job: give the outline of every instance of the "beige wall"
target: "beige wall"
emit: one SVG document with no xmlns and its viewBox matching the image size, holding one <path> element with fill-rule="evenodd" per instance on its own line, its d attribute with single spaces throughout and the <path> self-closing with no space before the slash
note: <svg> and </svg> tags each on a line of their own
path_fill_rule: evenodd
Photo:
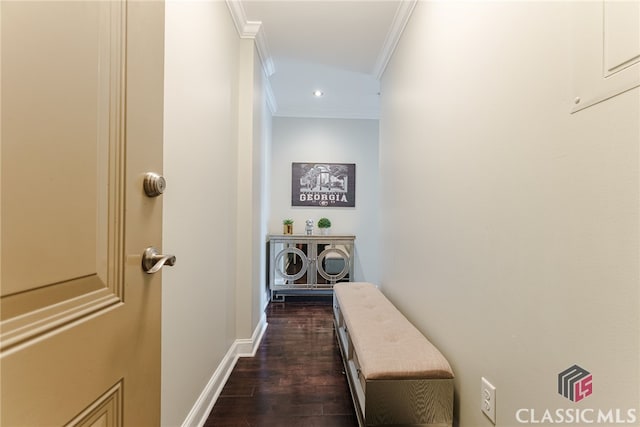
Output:
<svg viewBox="0 0 640 427">
<path fill-rule="evenodd" d="M 266 93 L 267 78 L 264 72 L 263 64 L 254 48 L 254 78 L 253 107 L 254 115 L 253 126 L 254 134 L 253 139 L 254 155 L 252 161 L 254 168 L 254 176 L 253 203 L 252 210 L 254 214 L 253 230 L 254 253 L 252 287 L 252 314 L 253 318 L 252 323 L 254 330 L 260 321 L 269 298 L 267 281 L 266 264 L 267 249 L 265 244 L 268 234 L 268 227 L 271 187 L 270 183 L 271 175 L 272 123 L 273 119 Z"/>
<path fill-rule="evenodd" d="M 252 285 L 253 269 L 247 267 L 254 265 L 255 253 L 253 234 L 256 214 L 252 208 L 255 187 L 254 178 L 253 157 L 254 151 L 252 126 L 253 122 L 253 96 L 254 50 L 252 39 L 241 39 L 240 44 L 240 59 L 238 72 L 240 84 L 239 86 L 237 160 L 235 173 L 237 182 L 236 231 L 237 238 L 236 255 L 236 316 L 236 335 L 248 338 L 251 334 L 252 319 L 244 313 L 243 307 L 250 307 L 253 303 Z"/>
<path fill-rule="evenodd" d="M 166 5 L 165 64 L 165 120 L 164 173 L 168 184 L 164 199 L 164 250 L 178 255 L 176 267 L 163 269 L 162 390 L 162 426 L 194 425 L 206 416 L 208 406 L 221 385 L 237 354 L 246 351 L 246 344 L 263 319 L 262 306 L 264 279 L 260 281 L 258 264 L 264 255 L 263 245 L 254 244 L 263 237 L 252 235 L 253 230 L 264 228 L 260 184 L 263 177 L 270 130 L 270 116 L 264 100 L 264 82 L 253 40 L 239 38 L 225 2 L 168 1 Z M 246 267 L 256 265 L 255 272 Z"/>
<path fill-rule="evenodd" d="M 571 116 L 573 67 L 571 42 L 572 18 L 580 22 L 580 10 L 565 2 L 419 2 L 382 80 L 381 150 L 382 282 L 384 292 L 438 346 L 452 364 L 456 374 L 456 414 L 459 426 L 487 427 L 491 423 L 480 411 L 480 378 L 485 375 L 497 388 L 497 426 L 519 426 L 514 414 L 520 408 L 535 408 L 539 420 L 545 409 L 572 408 L 623 409 L 623 420 L 628 420 L 626 410 L 634 408 L 640 421 L 639 362 L 639 184 L 640 90 L 636 88 Z M 557 374 L 575 363 L 593 373 L 593 394 L 577 404 L 557 394 Z"/>
<path fill-rule="evenodd" d="M 237 316 L 236 333 L 239 338 L 251 338 L 252 334 L 260 322 L 264 320 L 264 309 L 266 302 L 266 276 L 264 264 L 266 253 L 266 205 L 268 197 L 267 177 L 268 159 L 267 155 L 271 139 L 271 116 L 265 95 L 265 77 L 260 59 L 252 39 L 241 39 L 239 76 L 240 80 L 238 137 L 237 180 L 237 243 L 236 256 L 238 261 L 236 265 L 236 309 Z"/>
<path fill-rule="evenodd" d="M 239 39 L 224 2 L 170 2 L 166 3 L 165 58 L 165 173 L 168 188 L 164 196 L 164 249 L 178 255 L 175 268 L 163 270 L 162 423 L 167 426 L 180 426 L 235 339 L 235 303 L 236 191 L 236 94 Z"/>
</svg>

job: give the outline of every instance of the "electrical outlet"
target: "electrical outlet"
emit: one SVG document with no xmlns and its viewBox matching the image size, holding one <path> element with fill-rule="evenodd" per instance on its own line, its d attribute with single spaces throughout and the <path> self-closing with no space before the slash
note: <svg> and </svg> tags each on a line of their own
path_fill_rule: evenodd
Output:
<svg viewBox="0 0 640 427">
<path fill-rule="evenodd" d="M 481 409 L 484 414 L 495 424 L 496 414 L 496 389 L 486 378 L 482 377 L 481 382 Z"/>
</svg>

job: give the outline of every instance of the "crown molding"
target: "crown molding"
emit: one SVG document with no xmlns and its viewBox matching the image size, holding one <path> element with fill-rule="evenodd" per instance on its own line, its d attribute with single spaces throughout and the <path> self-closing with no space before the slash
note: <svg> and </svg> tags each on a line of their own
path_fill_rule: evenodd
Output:
<svg viewBox="0 0 640 427">
<path fill-rule="evenodd" d="M 248 21 L 246 15 L 244 8 L 240 0 L 226 0 L 226 3 L 229 9 L 235 26 L 237 31 L 241 38 L 247 38 L 251 31 L 249 30 L 254 29 L 255 31 L 254 35 L 260 29 L 255 30 L 253 26 L 250 28 L 245 29 L 245 26 Z M 252 20 L 253 24 L 258 23 L 258 28 L 261 23 Z"/>
<path fill-rule="evenodd" d="M 394 52 L 412 13 L 418 0 L 401 0 L 388 33 L 373 70 L 373 75 L 379 80 L 380 80 Z"/>
<path fill-rule="evenodd" d="M 274 92 L 268 77 L 265 72 L 264 86 L 265 92 L 266 102 L 269 109 L 272 115 L 275 115 L 278 110 L 278 106 L 276 100 Z"/>
<path fill-rule="evenodd" d="M 273 61 L 269 50 L 265 31 L 258 31 L 255 38 L 256 46 L 257 50 L 262 62 L 263 68 L 268 78 L 275 73 L 275 66 Z"/>
<path fill-rule="evenodd" d="M 275 67 L 269 51 L 265 33 L 261 31 L 262 25 L 262 21 L 251 21 L 247 20 L 246 14 L 241 0 L 225 0 L 240 38 L 251 39 L 255 40 L 256 47 L 262 63 L 265 73 L 268 77 L 275 73 Z"/>
<path fill-rule="evenodd" d="M 262 23 L 261 21 L 245 21 L 243 26 L 243 30 L 241 34 L 241 38 L 246 38 L 250 39 L 252 38 L 256 38 L 260 32 L 260 30 Z"/>
</svg>

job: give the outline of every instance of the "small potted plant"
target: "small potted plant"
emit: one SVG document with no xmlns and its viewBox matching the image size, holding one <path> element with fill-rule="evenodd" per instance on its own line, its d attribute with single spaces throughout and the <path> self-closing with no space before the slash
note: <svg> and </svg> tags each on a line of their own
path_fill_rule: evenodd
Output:
<svg viewBox="0 0 640 427">
<path fill-rule="evenodd" d="M 327 218 L 323 217 L 318 220 L 317 225 L 322 235 L 328 235 L 330 230 L 331 225 L 331 221 Z"/>
<path fill-rule="evenodd" d="M 283 234 L 293 234 L 293 226 L 294 220 L 292 219 L 284 219 L 283 222 Z"/>
</svg>

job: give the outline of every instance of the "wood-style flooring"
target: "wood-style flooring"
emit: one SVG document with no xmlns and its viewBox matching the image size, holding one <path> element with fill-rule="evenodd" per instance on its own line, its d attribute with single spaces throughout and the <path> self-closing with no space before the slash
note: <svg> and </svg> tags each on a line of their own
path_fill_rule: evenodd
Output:
<svg viewBox="0 0 640 427">
<path fill-rule="evenodd" d="M 255 357 L 239 359 L 208 418 L 205 427 L 229 427 L 233 426 L 270 427 L 274 426 L 291 427 L 354 427 L 358 425 L 333 327 L 331 299 L 326 298 L 308 299 L 304 301 L 296 301 L 290 297 L 285 302 L 270 303 L 266 311 L 268 326 Z"/>
</svg>

